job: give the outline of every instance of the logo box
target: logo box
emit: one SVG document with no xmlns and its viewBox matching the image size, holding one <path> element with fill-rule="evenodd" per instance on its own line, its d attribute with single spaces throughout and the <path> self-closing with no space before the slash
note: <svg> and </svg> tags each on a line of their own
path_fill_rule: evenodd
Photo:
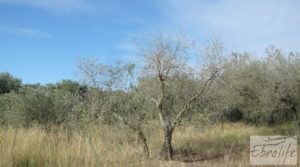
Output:
<svg viewBox="0 0 300 167">
<path fill-rule="evenodd" d="M 250 164 L 253 165 L 297 165 L 297 137 L 295 136 L 250 136 Z"/>
</svg>

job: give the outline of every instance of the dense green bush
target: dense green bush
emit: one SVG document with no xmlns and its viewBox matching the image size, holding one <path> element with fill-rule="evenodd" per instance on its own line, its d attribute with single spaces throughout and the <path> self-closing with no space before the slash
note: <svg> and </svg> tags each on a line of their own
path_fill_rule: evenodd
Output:
<svg viewBox="0 0 300 167">
<path fill-rule="evenodd" d="M 30 88 L 26 87 L 19 94 L 11 92 L 0 96 L 0 117 L 2 125 L 19 126 L 29 127 L 35 124 L 44 126 L 55 125 L 61 125 L 65 127 L 74 127 L 80 121 L 83 109 L 83 102 L 80 96 L 71 93 L 67 91 L 63 91 L 58 89 L 48 89 L 44 87 Z"/>
<path fill-rule="evenodd" d="M 7 73 L 0 73 L 0 94 L 8 93 L 12 91 L 17 91 L 20 87 L 21 89 L 21 80 L 12 76 L 11 74 Z"/>
</svg>

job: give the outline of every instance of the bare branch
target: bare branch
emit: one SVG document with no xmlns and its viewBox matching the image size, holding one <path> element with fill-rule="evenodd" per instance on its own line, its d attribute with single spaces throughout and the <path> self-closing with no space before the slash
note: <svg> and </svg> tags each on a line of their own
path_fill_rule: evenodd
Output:
<svg viewBox="0 0 300 167">
<path fill-rule="evenodd" d="M 179 123 L 181 119 L 183 114 L 189 109 L 190 109 L 191 106 L 190 106 L 193 101 L 200 97 L 204 95 L 206 91 L 207 90 L 209 89 L 211 85 L 213 80 L 215 79 L 217 71 L 215 72 L 213 72 L 211 76 L 205 81 L 203 88 L 190 98 L 184 106 L 176 116 L 173 122 L 172 123 L 172 127 L 175 128 L 175 126 Z"/>
</svg>

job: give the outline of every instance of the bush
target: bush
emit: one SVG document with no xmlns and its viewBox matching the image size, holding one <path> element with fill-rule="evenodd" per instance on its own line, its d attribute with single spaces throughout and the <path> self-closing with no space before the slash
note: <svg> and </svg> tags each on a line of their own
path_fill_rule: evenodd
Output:
<svg viewBox="0 0 300 167">
<path fill-rule="evenodd" d="M 79 120 L 80 121 L 83 109 L 83 102 L 79 98 L 79 96 L 72 94 L 72 93 L 56 89 L 54 90 L 49 90 L 42 87 L 36 88 L 25 88 L 18 94 L 13 92 L 1 95 L 0 96 L 0 124 L 4 126 L 29 127 L 35 124 L 42 125 L 42 126 L 61 125 L 68 128 L 76 126 Z"/>
<path fill-rule="evenodd" d="M 7 73 L 0 73 L 0 94 L 8 93 L 12 91 L 17 91 L 20 87 L 21 89 L 21 80 L 17 78 L 14 78 L 11 74 Z"/>
<path fill-rule="evenodd" d="M 13 125 L 13 126 L 21 124 L 20 123 L 20 117 L 14 110 L 19 103 L 19 99 L 17 94 L 12 92 L 13 93 L 8 93 L 0 95 L 0 125 L 3 126 Z"/>
</svg>

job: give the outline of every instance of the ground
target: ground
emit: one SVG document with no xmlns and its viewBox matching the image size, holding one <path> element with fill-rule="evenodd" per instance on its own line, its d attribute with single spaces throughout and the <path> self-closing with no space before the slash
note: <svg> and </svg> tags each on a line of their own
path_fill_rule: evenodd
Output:
<svg viewBox="0 0 300 167">
<path fill-rule="evenodd" d="M 219 124 L 211 126 L 199 126 L 183 125 L 175 129 L 173 139 L 174 153 L 175 151 L 174 160 L 169 162 L 159 160 L 158 154 L 163 137 L 163 133 L 157 124 L 152 123 L 145 128 L 150 150 L 150 159 L 144 159 L 141 145 L 137 142 L 137 138 L 129 129 L 106 125 L 98 126 L 93 126 L 70 133 L 68 131 L 60 130 L 46 131 L 36 127 L 26 129 L 2 128 L 0 132 L 0 166 L 10 166 L 21 167 L 25 166 L 32 167 L 48 166 L 50 167 L 63 166 L 76 166 L 80 167 L 85 166 L 114 166 L 118 167 L 125 166 L 151 166 L 155 167 L 159 166 L 182 167 L 205 166 L 249 166 L 249 135 L 272 135 L 276 134 L 280 135 L 293 134 L 294 129 L 289 124 L 279 125 L 268 127 L 267 126 L 259 127 L 251 126 L 240 123 L 233 123 Z"/>
</svg>

